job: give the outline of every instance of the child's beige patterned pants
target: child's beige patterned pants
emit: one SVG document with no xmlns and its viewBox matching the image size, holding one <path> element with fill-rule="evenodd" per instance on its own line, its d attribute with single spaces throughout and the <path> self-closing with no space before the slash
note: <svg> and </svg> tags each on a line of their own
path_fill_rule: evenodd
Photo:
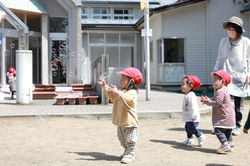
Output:
<svg viewBox="0 0 250 166">
<path fill-rule="evenodd" d="M 138 136 L 138 128 L 136 127 L 118 127 L 117 132 L 118 138 L 120 142 L 121 146 L 125 148 L 127 154 L 131 153 L 131 154 L 135 155 L 135 147 Z"/>
</svg>

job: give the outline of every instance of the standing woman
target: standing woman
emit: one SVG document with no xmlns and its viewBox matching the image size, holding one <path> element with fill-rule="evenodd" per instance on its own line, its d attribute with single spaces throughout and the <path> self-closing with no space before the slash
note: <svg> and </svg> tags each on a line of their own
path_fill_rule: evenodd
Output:
<svg viewBox="0 0 250 166">
<path fill-rule="evenodd" d="M 233 135 L 239 135 L 240 133 L 241 121 L 243 116 L 244 108 L 244 100 L 249 94 L 249 78 L 250 64 L 249 60 L 250 56 L 250 40 L 242 35 L 243 32 L 245 32 L 243 28 L 243 21 L 239 17 L 233 16 L 228 21 L 223 23 L 223 28 L 227 30 L 228 37 L 223 38 L 220 43 L 218 51 L 218 55 L 216 63 L 214 67 L 214 71 L 221 70 L 221 69 L 226 71 L 231 75 L 232 81 L 228 86 L 230 94 L 234 99 L 235 110 L 236 120 L 236 128 L 232 132 Z"/>
</svg>

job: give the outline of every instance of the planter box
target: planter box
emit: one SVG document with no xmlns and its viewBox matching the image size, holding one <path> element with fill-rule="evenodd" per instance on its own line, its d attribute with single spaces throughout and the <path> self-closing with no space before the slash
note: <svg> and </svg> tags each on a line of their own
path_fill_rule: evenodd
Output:
<svg viewBox="0 0 250 166">
<path fill-rule="evenodd" d="M 66 100 L 66 97 L 56 97 L 56 104 L 59 105 L 64 105 Z"/>
<path fill-rule="evenodd" d="M 76 102 L 76 98 L 78 97 L 67 97 L 69 105 L 75 105 Z"/>
<path fill-rule="evenodd" d="M 98 98 L 100 96 L 88 96 L 90 104 L 97 104 Z"/>
<path fill-rule="evenodd" d="M 85 96 L 80 96 L 82 97 L 78 97 L 79 104 L 82 105 L 86 104 L 87 98 L 89 97 Z"/>
</svg>

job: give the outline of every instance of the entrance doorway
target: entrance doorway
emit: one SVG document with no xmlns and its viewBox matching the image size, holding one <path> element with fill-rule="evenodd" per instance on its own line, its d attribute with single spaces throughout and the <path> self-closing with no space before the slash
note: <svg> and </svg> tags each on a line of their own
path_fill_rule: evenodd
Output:
<svg viewBox="0 0 250 166">
<path fill-rule="evenodd" d="M 67 41 L 66 39 L 64 40 L 52 38 L 51 41 L 51 65 L 52 83 L 55 84 L 67 84 L 67 70 L 68 58 Z"/>
</svg>

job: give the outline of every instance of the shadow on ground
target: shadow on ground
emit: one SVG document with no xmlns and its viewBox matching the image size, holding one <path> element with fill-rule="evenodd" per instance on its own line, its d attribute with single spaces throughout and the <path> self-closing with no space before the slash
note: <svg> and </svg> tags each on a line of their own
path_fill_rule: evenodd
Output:
<svg viewBox="0 0 250 166">
<path fill-rule="evenodd" d="M 198 128 L 199 131 L 205 134 L 211 134 L 212 132 L 212 130 L 202 129 L 200 129 Z M 175 128 L 170 128 L 166 130 L 177 131 L 185 131 L 185 130 L 184 126 L 183 128 L 177 128 L 179 127 Z"/>
<path fill-rule="evenodd" d="M 206 166 L 234 166 L 232 165 L 222 164 L 218 164 L 212 163 L 210 164 L 206 164 Z"/>
<path fill-rule="evenodd" d="M 186 150 L 187 151 L 199 151 L 205 153 L 207 153 L 216 154 L 216 150 L 214 149 L 203 148 L 201 147 L 195 146 L 191 146 L 183 145 L 182 143 L 174 141 L 162 140 L 149 140 L 152 142 L 157 143 L 161 143 L 171 145 L 171 147 L 178 149 Z"/>
<path fill-rule="evenodd" d="M 99 160 L 112 161 L 120 161 L 120 157 L 106 154 L 105 153 L 95 152 L 67 152 L 69 153 L 73 153 L 83 157 L 84 158 L 79 158 L 75 160 L 82 160 L 95 161 Z"/>
</svg>

